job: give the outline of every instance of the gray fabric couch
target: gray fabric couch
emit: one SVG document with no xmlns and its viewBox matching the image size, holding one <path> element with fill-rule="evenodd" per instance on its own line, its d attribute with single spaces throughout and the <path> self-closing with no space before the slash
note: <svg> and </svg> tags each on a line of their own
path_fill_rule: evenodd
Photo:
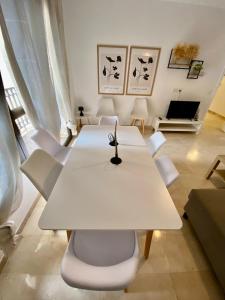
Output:
<svg viewBox="0 0 225 300">
<path fill-rule="evenodd" d="M 184 208 L 185 212 L 184 217 L 188 219 L 192 225 L 204 249 L 206 254 L 209 259 L 218 279 L 222 286 L 225 292 L 225 189 L 220 189 L 216 190 L 210 189 L 195 189 L 190 192 L 189 196 L 189 200 Z"/>
</svg>

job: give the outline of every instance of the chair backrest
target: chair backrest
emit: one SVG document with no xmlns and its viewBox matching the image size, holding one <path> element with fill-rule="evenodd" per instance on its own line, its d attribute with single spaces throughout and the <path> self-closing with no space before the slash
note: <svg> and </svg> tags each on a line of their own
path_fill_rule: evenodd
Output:
<svg viewBox="0 0 225 300">
<path fill-rule="evenodd" d="M 97 112 L 97 116 L 113 116 L 115 115 L 115 111 L 114 102 L 112 98 L 101 98 L 99 102 L 99 107 Z"/>
<path fill-rule="evenodd" d="M 148 113 L 147 100 L 146 98 L 137 98 L 134 101 L 134 105 L 131 113 L 132 115 L 143 116 L 141 117 L 146 118 L 148 117 Z"/>
<path fill-rule="evenodd" d="M 117 120 L 117 125 L 119 125 L 119 120 L 118 116 L 102 116 L 99 121 L 99 125 L 115 125 L 116 123 Z"/>
<path fill-rule="evenodd" d="M 47 201 L 51 192 L 63 167 L 63 166 L 50 155 L 42 149 L 36 149 L 30 156 L 20 167 L 21 171 L 27 176 L 42 195 Z"/>
<path fill-rule="evenodd" d="M 164 182 L 167 187 L 169 186 L 178 178 L 179 174 L 179 173 L 175 166 L 169 157 L 165 155 L 163 155 L 156 159 L 155 160 L 156 165 L 161 176 Z"/>
<path fill-rule="evenodd" d="M 58 152 L 62 150 L 63 146 L 61 146 L 49 132 L 41 128 L 40 128 L 36 130 L 36 131 L 31 137 L 32 140 L 41 148 L 50 154 L 50 155 L 55 156 Z"/>
<path fill-rule="evenodd" d="M 166 141 L 166 139 L 164 135 L 159 131 L 157 132 L 156 132 L 150 136 L 147 142 L 148 147 L 151 155 L 154 156 L 156 153 L 160 148 Z"/>
</svg>

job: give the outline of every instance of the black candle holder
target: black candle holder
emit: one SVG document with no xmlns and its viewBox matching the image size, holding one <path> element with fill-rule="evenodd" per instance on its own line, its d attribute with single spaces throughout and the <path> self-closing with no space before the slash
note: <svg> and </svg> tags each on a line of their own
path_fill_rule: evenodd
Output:
<svg viewBox="0 0 225 300">
<path fill-rule="evenodd" d="M 79 106 L 78 109 L 80 112 L 80 116 L 84 116 L 83 110 L 84 112 L 84 107 L 83 106 Z"/>
<path fill-rule="evenodd" d="M 115 128 L 114 141 L 111 141 L 115 143 L 115 156 L 110 159 L 112 160 L 110 160 L 112 164 L 119 165 L 122 161 L 122 160 L 118 155 L 118 149 L 117 134 L 117 122 L 116 120 Z"/>
<path fill-rule="evenodd" d="M 118 142 L 115 140 L 115 136 L 111 133 L 109 133 L 108 136 L 109 142 L 110 140 L 109 145 L 112 146 L 116 146 L 116 143 L 118 146 Z"/>
</svg>

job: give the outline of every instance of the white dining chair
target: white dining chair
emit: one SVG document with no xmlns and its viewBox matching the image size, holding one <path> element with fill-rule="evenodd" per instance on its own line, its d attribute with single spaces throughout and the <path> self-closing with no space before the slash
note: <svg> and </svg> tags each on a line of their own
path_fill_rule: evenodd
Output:
<svg viewBox="0 0 225 300">
<path fill-rule="evenodd" d="M 137 271 L 139 260 L 139 248 L 136 234 L 134 231 L 114 230 L 109 231 L 105 230 L 85 230 L 79 231 L 73 231 L 69 243 L 61 264 L 61 273 L 62 277 L 67 284 L 73 287 L 91 290 L 119 290 L 126 289 L 128 285 L 134 278 Z"/>
<path fill-rule="evenodd" d="M 21 171 L 27 176 L 37 189 L 45 199 L 47 201 L 53 188 L 62 169 L 63 165 L 42 149 L 36 149 L 30 156 L 20 167 Z"/>
<path fill-rule="evenodd" d="M 142 127 L 142 131 L 144 134 L 145 126 L 145 120 L 147 119 L 148 115 L 147 99 L 145 98 L 136 98 L 134 102 L 134 104 L 133 108 L 131 112 L 131 116 L 132 122 L 131 120 L 131 125 L 135 125 L 137 121 L 140 121 Z"/>
<path fill-rule="evenodd" d="M 164 135 L 159 131 L 157 132 L 156 132 L 149 137 L 147 141 L 147 145 L 150 153 L 152 156 L 152 158 L 166 141 L 166 139 Z"/>
<path fill-rule="evenodd" d="M 119 125 L 119 120 L 118 116 L 102 116 L 101 118 L 100 116 L 99 125 L 115 125 L 117 121 L 117 125 Z"/>
<path fill-rule="evenodd" d="M 164 155 L 157 158 L 156 157 L 155 162 L 159 172 L 164 182 L 167 187 L 169 186 L 178 178 L 179 174 L 179 173 L 175 166 L 169 157 L 165 155 Z"/>
<path fill-rule="evenodd" d="M 98 106 L 98 110 L 96 115 L 97 117 L 106 116 L 114 116 L 116 115 L 115 110 L 114 102 L 112 98 L 101 98 L 99 101 Z"/>
<path fill-rule="evenodd" d="M 38 146 L 47 152 L 62 164 L 65 164 L 68 158 L 70 152 L 72 148 L 63 146 L 55 140 L 55 139 L 48 131 L 41 128 L 40 128 L 35 131 L 35 132 L 31 137 L 31 138 L 36 144 Z"/>
</svg>

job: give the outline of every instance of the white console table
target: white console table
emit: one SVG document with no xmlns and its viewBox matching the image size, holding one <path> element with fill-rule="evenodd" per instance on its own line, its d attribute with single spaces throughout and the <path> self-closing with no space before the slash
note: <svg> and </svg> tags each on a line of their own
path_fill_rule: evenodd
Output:
<svg viewBox="0 0 225 300">
<path fill-rule="evenodd" d="M 200 130 L 202 125 L 202 121 L 189 120 L 185 119 L 169 119 L 158 117 L 156 117 L 153 122 L 153 124 L 152 124 L 155 131 L 172 131 L 176 132 L 180 131 L 187 132 L 194 132 L 197 134 L 198 134 Z"/>
</svg>

